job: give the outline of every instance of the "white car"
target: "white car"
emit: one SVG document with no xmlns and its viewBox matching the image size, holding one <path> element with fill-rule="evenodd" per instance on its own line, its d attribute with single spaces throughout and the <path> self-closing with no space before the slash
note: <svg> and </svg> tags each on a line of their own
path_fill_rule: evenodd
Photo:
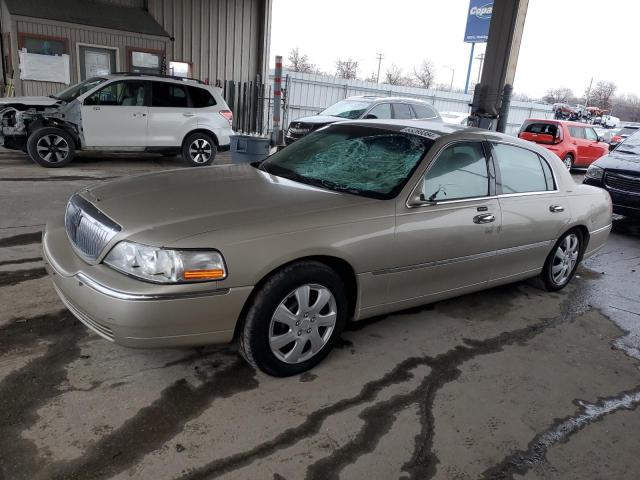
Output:
<svg viewBox="0 0 640 480">
<path fill-rule="evenodd" d="M 460 125 L 467 126 L 468 123 L 469 113 L 459 112 L 440 112 L 442 119 L 445 123 Z"/>
<path fill-rule="evenodd" d="M 2 123 L 2 138 L 4 147 L 26 151 L 35 162 L 46 167 L 61 167 L 72 161 L 76 149 L 106 152 L 153 152 L 171 155 L 180 153 L 193 166 L 209 165 L 213 162 L 217 151 L 229 150 L 233 115 L 222 97 L 220 88 L 207 85 L 195 80 L 172 77 L 124 73 L 91 78 L 49 97 L 13 97 L 0 99 L 0 119 Z"/>
</svg>

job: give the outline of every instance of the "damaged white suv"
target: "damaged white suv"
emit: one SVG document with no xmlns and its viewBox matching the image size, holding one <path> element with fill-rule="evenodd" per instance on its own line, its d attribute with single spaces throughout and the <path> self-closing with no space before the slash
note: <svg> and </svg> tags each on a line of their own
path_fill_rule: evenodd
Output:
<svg viewBox="0 0 640 480">
<path fill-rule="evenodd" d="M 153 152 L 171 155 L 180 154 L 193 166 L 210 165 L 218 151 L 228 150 L 232 131 L 232 113 L 222 97 L 220 88 L 203 84 L 198 81 L 173 77 L 132 74 L 123 73 L 91 78 L 50 97 L 12 97 L 0 99 L 0 115 L 3 143 L 6 148 L 24 150 L 36 162 L 45 167 L 61 167 L 71 162 L 77 149 L 105 152 Z"/>
</svg>

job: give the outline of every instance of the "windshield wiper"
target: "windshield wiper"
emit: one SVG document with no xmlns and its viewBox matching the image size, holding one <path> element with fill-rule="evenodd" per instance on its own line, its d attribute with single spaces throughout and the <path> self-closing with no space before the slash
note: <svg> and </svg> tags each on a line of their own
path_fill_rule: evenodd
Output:
<svg viewBox="0 0 640 480">
<path fill-rule="evenodd" d="M 62 99 L 54 95 L 48 95 L 49 98 L 52 98 L 57 100 L 61 100 Z"/>
<path fill-rule="evenodd" d="M 616 149 L 615 152 L 621 153 L 634 154 L 638 154 L 638 152 L 624 149 Z"/>
</svg>

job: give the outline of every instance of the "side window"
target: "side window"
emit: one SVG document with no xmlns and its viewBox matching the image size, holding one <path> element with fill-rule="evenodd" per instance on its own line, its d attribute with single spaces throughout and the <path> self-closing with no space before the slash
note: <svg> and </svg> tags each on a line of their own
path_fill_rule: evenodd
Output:
<svg viewBox="0 0 640 480">
<path fill-rule="evenodd" d="M 375 106 L 369 112 L 366 116 L 366 118 L 387 119 L 392 119 L 391 112 L 391 104 L 387 103 L 383 103 Z"/>
<path fill-rule="evenodd" d="M 547 183 L 547 176 L 543 168 L 540 157 L 535 153 L 529 150 L 523 148 L 510 145 L 500 144 L 494 144 L 495 159 L 500 172 L 498 188 L 502 187 L 502 193 L 505 194 L 535 192 L 548 190 Z"/>
<path fill-rule="evenodd" d="M 183 108 L 188 107 L 188 99 L 186 89 L 183 85 L 179 85 L 165 82 L 152 82 L 152 94 L 151 107 L 168 107 Z"/>
<path fill-rule="evenodd" d="M 598 141 L 598 136 L 595 131 L 591 128 L 584 128 L 586 140 L 587 139 L 593 141 Z"/>
<path fill-rule="evenodd" d="M 117 81 L 109 84 L 92 94 L 85 100 L 85 105 L 118 106 L 144 106 L 145 102 L 145 83 L 140 81 Z"/>
<path fill-rule="evenodd" d="M 410 106 L 407 104 L 395 103 L 397 104 L 393 104 L 394 114 L 393 118 L 398 119 L 412 119 L 413 115 Z"/>
<path fill-rule="evenodd" d="M 416 118 L 421 119 L 435 118 L 437 115 L 434 109 L 428 105 L 418 104 L 412 104 L 413 109 L 416 115 Z"/>
<path fill-rule="evenodd" d="M 585 137 L 585 129 L 582 127 L 568 126 L 571 137 L 580 139 L 584 139 Z"/>
<path fill-rule="evenodd" d="M 192 101 L 193 107 L 198 108 L 204 108 L 216 105 L 216 102 L 211 93 L 205 89 L 197 87 L 190 86 L 186 88 L 188 88 L 190 96 Z"/>
<path fill-rule="evenodd" d="M 426 199 L 430 201 L 440 201 L 487 196 L 489 192 L 489 179 L 486 160 L 482 144 L 477 142 L 455 144 L 447 148 L 434 160 L 426 174 L 424 180 L 423 192 Z"/>
<path fill-rule="evenodd" d="M 540 162 L 542 166 L 545 178 L 547 190 L 551 191 L 556 189 L 554 178 L 552 173 L 551 168 L 547 162 L 547 161 L 542 158 L 539 158 Z"/>
</svg>

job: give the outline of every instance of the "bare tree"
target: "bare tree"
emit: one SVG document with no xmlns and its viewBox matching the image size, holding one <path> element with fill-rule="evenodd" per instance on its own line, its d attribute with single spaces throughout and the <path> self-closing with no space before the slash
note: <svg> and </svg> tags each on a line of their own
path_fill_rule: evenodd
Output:
<svg viewBox="0 0 640 480">
<path fill-rule="evenodd" d="M 388 68 L 385 74 L 385 78 L 384 83 L 391 85 L 402 85 L 403 75 L 402 69 L 395 64 L 392 64 L 390 68 Z"/>
<path fill-rule="evenodd" d="M 560 87 L 558 88 L 552 88 L 548 89 L 543 99 L 545 101 L 550 104 L 559 103 L 567 103 L 571 102 L 576 98 L 573 92 L 570 88 L 564 87 Z"/>
<path fill-rule="evenodd" d="M 433 64 L 429 59 L 425 59 L 418 68 L 414 67 L 413 75 L 419 86 L 423 88 L 428 89 L 431 87 L 435 80 L 435 68 Z"/>
<path fill-rule="evenodd" d="M 299 47 L 294 47 L 290 52 L 288 58 L 289 62 L 288 69 L 295 72 L 309 73 L 313 73 L 317 68 L 309 61 L 309 57 L 307 55 L 300 52 Z"/>
<path fill-rule="evenodd" d="M 593 89 L 589 92 L 585 90 L 585 97 L 588 97 L 589 106 L 595 106 L 604 110 L 610 110 L 612 106 L 612 97 L 614 96 L 617 86 L 612 81 L 599 81 Z"/>
<path fill-rule="evenodd" d="M 355 79 L 357 74 L 358 62 L 350 58 L 346 60 L 337 59 L 336 64 L 336 76 L 340 78 L 347 79 Z"/>
</svg>

